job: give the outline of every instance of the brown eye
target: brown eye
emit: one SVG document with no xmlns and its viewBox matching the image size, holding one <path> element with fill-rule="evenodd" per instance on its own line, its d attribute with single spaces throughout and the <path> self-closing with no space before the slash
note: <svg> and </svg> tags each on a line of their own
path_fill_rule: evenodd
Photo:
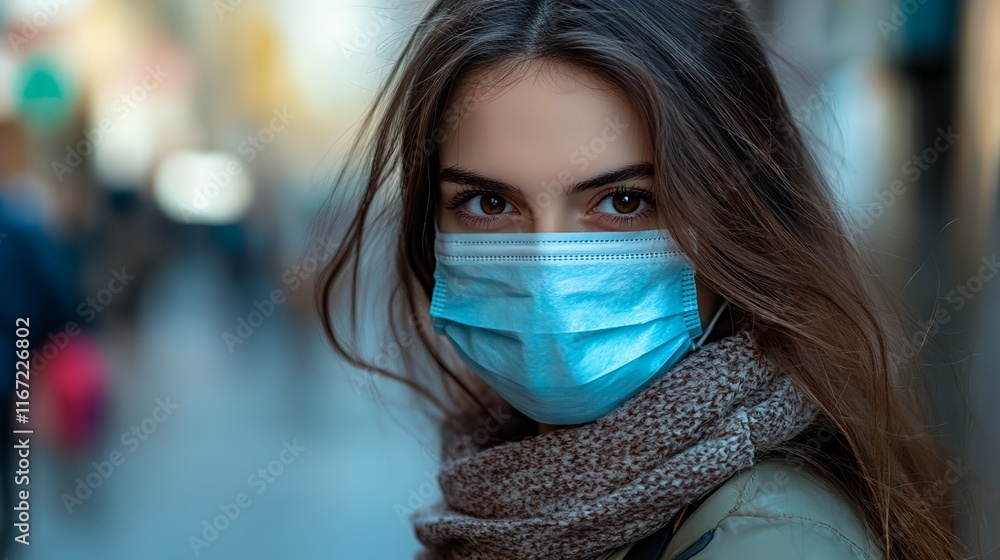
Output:
<svg viewBox="0 0 1000 560">
<path fill-rule="evenodd" d="M 653 194 L 645 190 L 623 187 L 619 187 L 604 195 L 595 207 L 595 211 L 606 215 L 607 219 L 616 220 L 626 217 L 630 219 L 646 216 L 655 204 Z"/>
<path fill-rule="evenodd" d="M 491 195 L 482 195 L 480 198 L 480 208 L 484 214 L 493 215 L 503 213 L 508 201 L 500 197 Z"/>
<path fill-rule="evenodd" d="M 612 205 L 615 210 L 620 213 L 626 214 L 634 212 L 638 209 L 640 202 L 639 197 L 629 193 L 623 193 L 619 192 L 614 194 L 612 197 Z"/>
</svg>

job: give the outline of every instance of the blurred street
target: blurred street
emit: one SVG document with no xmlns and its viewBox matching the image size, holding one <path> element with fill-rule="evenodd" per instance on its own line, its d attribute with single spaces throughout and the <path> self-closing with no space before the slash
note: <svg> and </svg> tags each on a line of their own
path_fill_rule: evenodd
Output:
<svg viewBox="0 0 1000 560">
<path fill-rule="evenodd" d="M 417 444 L 351 384 L 344 368 L 335 362 L 316 330 L 292 323 L 280 310 L 254 335 L 255 341 L 230 354 L 218 333 L 230 329 L 243 301 L 228 292 L 226 273 L 209 255 L 193 253 L 168 264 L 151 280 L 139 303 L 134 328 L 108 331 L 101 342 L 115 361 L 108 368 L 118 376 L 103 436 L 104 445 L 92 455 L 99 462 L 118 449 L 126 458 L 79 504 L 62 496 L 77 495 L 77 477 L 85 481 L 97 471 L 88 458 L 73 463 L 47 455 L 38 461 L 31 487 L 39 489 L 34 501 L 31 558 L 173 559 L 192 555 L 205 558 L 326 557 L 411 558 L 417 546 L 397 517 L 396 506 L 407 507 L 408 491 L 428 481 L 421 469 L 434 470 Z M 207 548 L 189 543 L 189 537 L 203 538 L 204 523 L 223 513 L 218 504 L 232 504 L 241 491 L 253 500 Z M 121 435 L 154 413 L 158 399 L 169 399 L 177 408 L 136 447 L 122 444 Z M 278 459 L 286 441 L 305 449 L 270 482 L 262 476 L 250 487 L 247 478 Z"/>
</svg>

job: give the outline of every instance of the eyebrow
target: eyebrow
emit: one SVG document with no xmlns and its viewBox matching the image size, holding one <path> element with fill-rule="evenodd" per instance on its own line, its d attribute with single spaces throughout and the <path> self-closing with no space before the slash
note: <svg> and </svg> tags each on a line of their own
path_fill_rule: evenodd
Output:
<svg viewBox="0 0 1000 560">
<path fill-rule="evenodd" d="M 625 166 L 563 188 L 564 194 L 573 194 L 600 187 L 605 185 L 623 181 L 649 177 L 653 177 L 653 165 L 647 162 L 642 162 Z M 457 166 L 451 166 L 441 170 L 439 180 L 497 192 L 513 198 L 523 194 L 519 189 L 511 185 L 479 174 L 473 171 Z"/>
</svg>

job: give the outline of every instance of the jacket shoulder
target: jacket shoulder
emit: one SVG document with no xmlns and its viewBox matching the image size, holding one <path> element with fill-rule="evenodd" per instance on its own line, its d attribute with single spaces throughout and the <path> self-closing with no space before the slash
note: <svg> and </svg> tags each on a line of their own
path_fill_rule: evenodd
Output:
<svg viewBox="0 0 1000 560">
<path fill-rule="evenodd" d="M 883 556 L 861 520 L 845 497 L 833 483 L 806 465 L 782 458 L 774 457 L 762 461 L 755 466 L 738 472 L 713 492 L 697 510 L 680 527 L 661 558 L 665 560 L 711 560 L 731 558 L 781 560 L 882 560 Z"/>
<path fill-rule="evenodd" d="M 807 465 L 779 457 L 772 457 L 736 473 L 709 495 L 680 527 L 659 560 L 728 560 L 734 558 L 751 560 L 884 560 L 883 553 L 845 497 L 833 483 Z M 633 546 L 626 545 L 602 555 L 598 560 L 624 560 Z"/>
</svg>

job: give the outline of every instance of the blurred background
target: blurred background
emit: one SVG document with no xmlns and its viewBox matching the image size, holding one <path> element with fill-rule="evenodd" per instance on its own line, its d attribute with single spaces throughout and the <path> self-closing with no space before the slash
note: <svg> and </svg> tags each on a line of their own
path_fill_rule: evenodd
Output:
<svg viewBox="0 0 1000 560">
<path fill-rule="evenodd" d="M 31 358 L 30 547 L 11 544 L 18 533 L 13 525 L 15 442 L 4 445 L 2 542 L 11 558 L 143 559 L 210 558 L 412 558 L 418 547 L 406 517 L 412 510 L 438 498 L 435 434 L 416 414 L 382 401 L 405 393 L 338 362 L 322 337 L 312 309 L 311 286 L 319 264 L 338 246 L 337 237 L 310 237 L 307 227 L 325 198 L 356 122 L 427 2 L 324 0 L 0 0 L 0 331 L 0 349 L 15 347 L 15 317 L 30 317 Z M 784 62 L 778 66 L 797 120 L 810 131 L 856 234 L 871 242 L 891 283 L 916 309 L 936 347 L 921 355 L 956 466 L 947 478 L 949 490 L 982 512 L 960 511 L 963 536 L 982 538 L 991 559 L 1000 559 L 1000 503 L 969 485 L 974 471 L 988 484 L 1000 488 L 1000 308 L 998 202 L 1000 165 L 1000 3 L 992 0 L 757 0 L 748 5 Z M 376 337 L 371 343 L 381 359 L 393 360 L 400 349 Z M 12 399 L 13 373 L 0 386 L 6 407 Z M 22 428 L 11 410 L 3 432 Z"/>
</svg>

